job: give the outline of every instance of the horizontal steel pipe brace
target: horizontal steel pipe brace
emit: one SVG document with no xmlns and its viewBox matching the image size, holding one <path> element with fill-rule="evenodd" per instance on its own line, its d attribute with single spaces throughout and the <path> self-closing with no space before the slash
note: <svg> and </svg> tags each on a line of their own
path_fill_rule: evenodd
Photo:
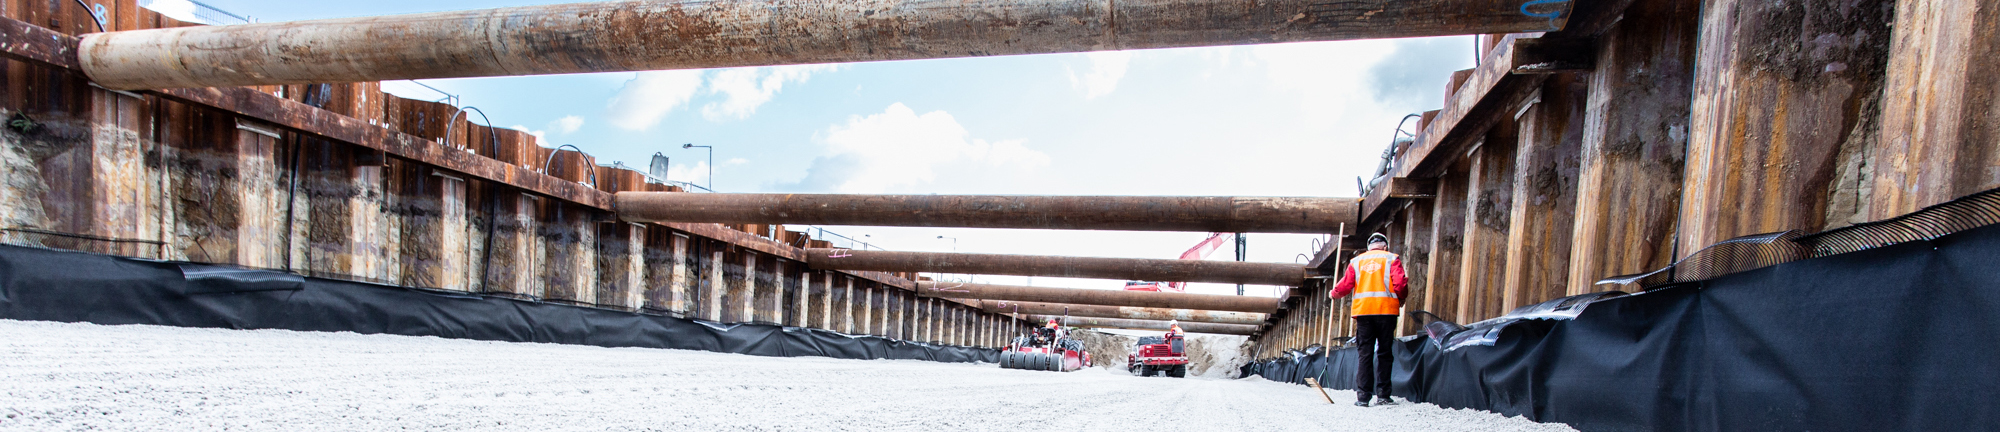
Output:
<svg viewBox="0 0 2000 432">
<path fill-rule="evenodd" d="M 838 270 L 867 270 L 891 272 L 919 272 L 1135 280 L 1150 281 L 1226 283 L 1290 286 L 1300 285 L 1308 275 L 1305 267 L 1299 264 L 1167 259 L 1144 259 L 987 254 L 879 251 L 839 249 L 808 249 L 805 261 L 814 268 Z"/>
<path fill-rule="evenodd" d="M 924 297 L 993 300 L 1161 308 L 1264 313 L 1272 313 L 1280 307 L 1281 299 L 1268 297 L 1194 294 L 1159 292 L 1015 286 L 931 281 L 918 281 L 917 293 Z"/>
<path fill-rule="evenodd" d="M 1353 227 L 1361 207 L 1358 198 L 1286 197 L 1041 196 L 970 195 L 735 194 L 656 192 L 619 192 L 615 198 L 615 208 L 621 218 L 628 221 L 934 227 L 1284 233 L 1334 233 L 1343 223 Z"/>
<path fill-rule="evenodd" d="M 812 0 L 682 0 L 581 3 L 388 16 L 111 32 L 87 36 L 80 56 L 87 72 L 99 85 L 120 90 L 656 70 L 920 59 L 1335 40 L 1548 31 L 1564 25 L 1571 2 L 1526 2 L 1519 0 L 1266 0 L 1019 0 L 1003 1 L 893 0 L 834 1 Z"/>
<path fill-rule="evenodd" d="M 1020 314 L 1151 320 L 1177 320 L 1183 322 L 1198 322 L 1245 325 L 1261 325 L 1269 315 L 1258 313 L 1197 310 L 1182 309 L 1133 307 L 1009 301 L 999 300 L 980 300 L 980 307 L 985 311 L 998 314 Z"/>
<path fill-rule="evenodd" d="M 1048 319 L 1055 318 L 1069 326 L 1092 328 L 1111 328 L 1135 330 L 1165 330 L 1169 328 L 1169 322 L 1165 321 L 1123 319 L 1109 318 L 1065 317 L 1046 315 L 1032 316 L 1035 323 L 1046 323 Z M 1253 325 L 1181 322 L 1180 325 L 1184 331 L 1192 333 L 1201 333 L 1235 335 L 1251 335 L 1259 328 Z"/>
</svg>

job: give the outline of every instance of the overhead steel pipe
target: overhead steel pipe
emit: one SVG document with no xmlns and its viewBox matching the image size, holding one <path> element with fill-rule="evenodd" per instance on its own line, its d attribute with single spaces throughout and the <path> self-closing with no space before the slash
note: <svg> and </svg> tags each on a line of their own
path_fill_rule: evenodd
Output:
<svg viewBox="0 0 2000 432">
<path fill-rule="evenodd" d="M 1301 284 L 1308 275 L 1306 267 L 1298 264 L 1166 259 L 1105 258 L 1085 257 L 951 253 L 886 251 L 814 248 L 806 251 L 806 263 L 813 268 L 831 270 L 857 270 L 895 272 L 916 272 L 1137 280 L 1146 281 L 1197 282 L 1293 286 Z"/>
<path fill-rule="evenodd" d="M 83 38 L 79 55 L 86 73 L 101 86 L 116 89 L 204 87 L 680 69 L 920 59 L 1313 41 L 1546 31 L 1558 29 L 1566 22 L 1570 1 L 1476 0 L 1262 0 L 1027 0 L 975 1 L 935 0 L 672 0 L 581 3 L 403 15 L 93 33 Z"/>
<path fill-rule="evenodd" d="M 1056 196 L 961 195 L 746 194 L 725 194 L 658 192 L 619 192 L 614 206 L 621 219 L 636 222 L 728 223 L 887 226 L 1217 232 L 1301 233 L 1334 233 L 1343 223 L 1354 227 L 1360 207 L 1359 198 L 1281 197 Z"/>
<path fill-rule="evenodd" d="M 1042 323 L 1051 318 L 1055 318 L 1069 326 L 1091 328 L 1108 328 L 1138 330 L 1165 330 L 1169 328 L 1169 321 L 1123 319 L 1111 318 L 1065 317 L 1045 315 L 1030 316 L 1037 323 Z M 1184 331 L 1191 333 L 1203 333 L 1233 335 L 1253 335 L 1260 327 L 1255 325 L 1181 322 L 1180 325 Z"/>
<path fill-rule="evenodd" d="M 1078 317 L 1127 319 L 1192 322 L 1249 325 L 1260 325 L 1268 318 L 1267 314 L 1256 313 L 1159 308 L 1025 302 L 997 300 L 980 300 L 979 305 L 985 311 L 998 314 L 1052 315 Z"/>
<path fill-rule="evenodd" d="M 1015 301 L 1176 309 L 1265 313 L 1272 313 L 1280 307 L 1281 299 L 1268 297 L 1195 294 L 1162 292 L 1034 287 L 931 281 L 917 282 L 917 293 L 923 297 Z"/>
</svg>

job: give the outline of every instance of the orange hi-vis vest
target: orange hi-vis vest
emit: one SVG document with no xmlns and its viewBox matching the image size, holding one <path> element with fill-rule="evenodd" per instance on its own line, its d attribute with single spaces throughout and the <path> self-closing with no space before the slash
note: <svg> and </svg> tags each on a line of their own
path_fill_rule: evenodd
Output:
<svg viewBox="0 0 2000 432">
<path fill-rule="evenodd" d="M 1399 258 L 1396 254 L 1380 250 L 1372 250 L 1355 256 L 1350 262 L 1350 266 L 1355 272 L 1355 279 L 1352 293 L 1351 316 L 1380 315 L 1399 315 L 1402 303 L 1393 290 L 1389 266 Z"/>
</svg>

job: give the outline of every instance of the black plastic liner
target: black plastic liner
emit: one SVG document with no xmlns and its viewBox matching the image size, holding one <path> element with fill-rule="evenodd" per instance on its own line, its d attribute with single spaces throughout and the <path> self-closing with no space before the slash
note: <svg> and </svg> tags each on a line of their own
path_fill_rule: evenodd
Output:
<svg viewBox="0 0 2000 432">
<path fill-rule="evenodd" d="M 499 341 L 684 349 L 768 356 L 820 356 L 851 359 L 909 359 L 948 362 L 996 361 L 998 352 L 992 349 L 917 343 L 872 336 L 852 336 L 826 330 L 758 324 L 725 324 L 638 313 L 467 294 L 304 277 L 278 272 L 141 260 L 102 255 L 0 245 L 0 319 L 245 329 L 272 329 L 422 336 Z"/>
<path fill-rule="evenodd" d="M 1672 431 L 1987 430 L 2000 423 L 2000 348 L 1989 337 L 2000 329 L 2000 226 L 1988 226 L 1938 238 L 1789 263 L 1597 302 L 1572 321 L 1521 321 L 1504 328 L 1495 346 L 1441 351 L 1421 336 L 1397 342 L 1394 395 L 1454 408 L 1472 408 L 1567 424 L 1586 431 Z M 1353 389 L 1355 353 L 1347 348 L 1332 353 L 1264 361 L 1245 368 L 1270 380 L 1299 383 L 1313 375 L 1332 388 Z"/>
</svg>

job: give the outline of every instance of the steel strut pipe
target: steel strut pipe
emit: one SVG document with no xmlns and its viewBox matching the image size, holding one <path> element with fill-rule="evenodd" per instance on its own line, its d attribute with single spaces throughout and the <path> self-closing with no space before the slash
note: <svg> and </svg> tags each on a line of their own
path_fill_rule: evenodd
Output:
<svg viewBox="0 0 2000 432">
<path fill-rule="evenodd" d="M 1158 308 L 1265 313 L 1272 313 L 1280 307 L 1281 299 L 1269 297 L 1218 295 L 1136 291 L 1034 287 L 931 281 L 918 281 L 917 294 L 924 297 L 990 300 Z"/>
<path fill-rule="evenodd" d="M 1268 318 L 1268 314 L 1241 312 L 1213 311 L 1181 309 L 1133 307 L 988 300 L 980 300 L 979 305 L 983 311 L 999 314 L 1018 314 L 1147 320 L 1193 322 L 1248 325 L 1260 325 Z"/>
<path fill-rule="evenodd" d="M 806 263 L 816 269 L 898 272 L 916 272 L 1135 280 L 1297 286 L 1308 276 L 1306 267 L 1298 264 L 1166 259 L 1107 258 L 1085 257 L 954 253 L 877 251 L 814 248 L 806 250 Z"/>
<path fill-rule="evenodd" d="M 657 70 L 897 60 L 1402 37 L 1552 31 L 1565 24 L 1571 1 L 1475 0 L 1262 0 L 1020 0 L 980 1 L 932 0 L 658 0 L 582 3 L 386 16 L 94 33 L 82 38 L 79 56 L 87 75 L 101 86 L 119 90 Z"/>
<path fill-rule="evenodd" d="M 1035 323 L 1044 323 L 1051 318 L 1055 318 L 1069 326 L 1092 328 L 1111 328 L 1137 330 L 1165 330 L 1169 328 L 1169 321 L 1121 319 L 1114 318 L 1064 317 L 1052 315 L 1036 315 L 1031 317 Z M 1260 327 L 1253 325 L 1188 322 L 1181 322 L 1180 325 L 1185 332 L 1236 335 L 1250 335 L 1255 333 Z"/>
<path fill-rule="evenodd" d="M 1355 227 L 1360 209 L 1360 198 L 1285 197 L 1050 196 L 969 195 L 740 194 L 724 194 L 661 192 L 618 192 L 613 206 L 622 220 L 636 222 L 731 223 L 935 227 L 1285 233 L 1335 233 L 1343 223 Z"/>
</svg>

